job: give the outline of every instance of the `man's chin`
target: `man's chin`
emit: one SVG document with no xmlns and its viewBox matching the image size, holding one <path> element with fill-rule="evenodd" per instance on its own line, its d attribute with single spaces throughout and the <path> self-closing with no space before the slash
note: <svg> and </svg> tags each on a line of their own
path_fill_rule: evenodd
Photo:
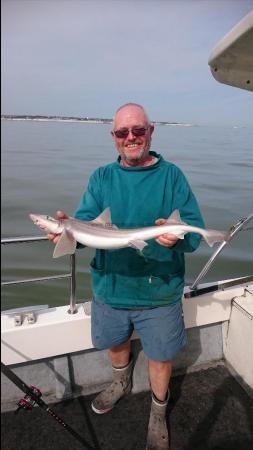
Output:
<svg viewBox="0 0 253 450">
<path fill-rule="evenodd" d="M 141 161 L 143 158 L 145 150 L 142 151 L 137 153 L 131 152 L 132 153 L 125 152 L 124 156 L 126 161 L 130 163 L 137 162 Z"/>
</svg>

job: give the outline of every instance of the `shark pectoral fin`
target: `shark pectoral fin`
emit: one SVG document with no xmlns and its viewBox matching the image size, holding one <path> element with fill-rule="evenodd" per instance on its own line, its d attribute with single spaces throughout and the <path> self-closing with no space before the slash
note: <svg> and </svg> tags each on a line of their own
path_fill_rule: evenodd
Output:
<svg viewBox="0 0 253 450">
<path fill-rule="evenodd" d="M 55 247 L 53 255 L 53 258 L 57 258 L 67 254 L 71 254 L 75 253 L 76 247 L 76 241 L 73 237 L 68 231 L 64 230 L 62 233 L 60 238 Z"/>
<path fill-rule="evenodd" d="M 135 239 L 137 240 L 130 241 L 129 246 L 137 250 L 142 251 L 144 247 L 148 245 L 144 240 L 141 240 L 137 239 L 139 240 Z"/>
</svg>

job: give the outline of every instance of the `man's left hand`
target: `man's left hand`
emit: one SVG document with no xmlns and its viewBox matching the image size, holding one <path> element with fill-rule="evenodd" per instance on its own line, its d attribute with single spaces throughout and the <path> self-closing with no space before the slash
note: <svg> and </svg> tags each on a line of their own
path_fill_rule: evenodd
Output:
<svg viewBox="0 0 253 450">
<path fill-rule="evenodd" d="M 157 243 L 165 247 L 169 247 L 168 248 L 172 247 L 177 243 L 178 239 L 178 237 L 173 234 L 169 233 L 165 233 L 167 234 L 162 234 L 162 235 L 155 239 Z M 166 220 L 161 218 L 160 218 L 155 221 L 156 226 L 157 225 L 162 225 L 166 223 Z"/>
</svg>

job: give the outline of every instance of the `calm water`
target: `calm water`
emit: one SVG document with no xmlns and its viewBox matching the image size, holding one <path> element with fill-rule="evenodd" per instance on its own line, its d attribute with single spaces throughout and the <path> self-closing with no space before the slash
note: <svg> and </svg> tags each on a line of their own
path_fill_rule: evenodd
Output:
<svg viewBox="0 0 253 450">
<path fill-rule="evenodd" d="M 110 136 L 110 125 L 55 122 L 32 122 L 2 121 L 2 237 L 37 236 L 41 233 L 32 223 L 28 216 L 30 212 L 53 215 L 57 209 L 62 209 L 69 214 L 73 214 L 90 174 L 96 167 L 113 161 L 116 155 Z M 207 227 L 227 230 L 230 226 L 241 218 L 249 215 L 253 210 L 252 180 L 253 156 L 252 148 L 253 132 L 252 128 L 157 126 L 151 148 L 179 166 L 185 173 L 198 199 Z M 2 280 L 7 281 L 17 279 L 36 277 L 68 272 L 69 257 L 52 260 L 53 245 L 47 241 L 40 243 L 2 246 Z M 240 232 L 224 250 L 215 265 L 206 276 L 204 281 L 209 281 L 251 274 L 253 270 L 253 230 Z M 53 282 L 7 287 L 2 288 L 2 309 L 32 304 L 62 305 L 68 303 L 68 280 Z M 91 294 L 89 270 L 89 262 L 94 252 L 91 248 L 78 251 L 77 262 L 78 283 L 77 290 L 78 299 L 89 298 Z M 187 282 L 193 281 L 213 251 L 203 242 L 194 254 L 187 256 Z"/>
</svg>

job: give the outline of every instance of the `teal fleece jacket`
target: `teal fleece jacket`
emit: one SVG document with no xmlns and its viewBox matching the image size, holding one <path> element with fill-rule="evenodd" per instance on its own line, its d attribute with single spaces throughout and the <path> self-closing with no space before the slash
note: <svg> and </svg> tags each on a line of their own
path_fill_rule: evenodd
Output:
<svg viewBox="0 0 253 450">
<path fill-rule="evenodd" d="M 162 156 L 153 152 L 149 152 L 159 159 L 154 165 L 139 167 L 125 167 L 120 165 L 120 158 L 115 162 L 99 168 L 91 175 L 87 189 L 82 198 L 75 214 L 76 218 L 83 220 L 94 220 L 105 208 L 110 207 L 111 211 L 112 223 L 121 228 L 131 228 L 153 226 L 157 218 L 168 218 L 175 208 L 179 210 L 182 220 L 189 224 L 204 228 L 204 223 L 195 197 L 183 173 L 176 165 L 164 160 Z M 160 245 L 154 240 L 149 240 L 142 254 L 131 247 L 117 250 L 97 250 L 94 258 L 91 263 L 92 286 L 94 294 L 98 300 L 117 308 L 144 308 L 160 306 L 171 304 L 181 300 L 183 292 L 185 267 L 184 252 L 192 252 L 199 246 L 201 235 L 194 233 L 187 233 L 183 240 L 179 240 L 173 248 L 166 248 Z"/>
</svg>

